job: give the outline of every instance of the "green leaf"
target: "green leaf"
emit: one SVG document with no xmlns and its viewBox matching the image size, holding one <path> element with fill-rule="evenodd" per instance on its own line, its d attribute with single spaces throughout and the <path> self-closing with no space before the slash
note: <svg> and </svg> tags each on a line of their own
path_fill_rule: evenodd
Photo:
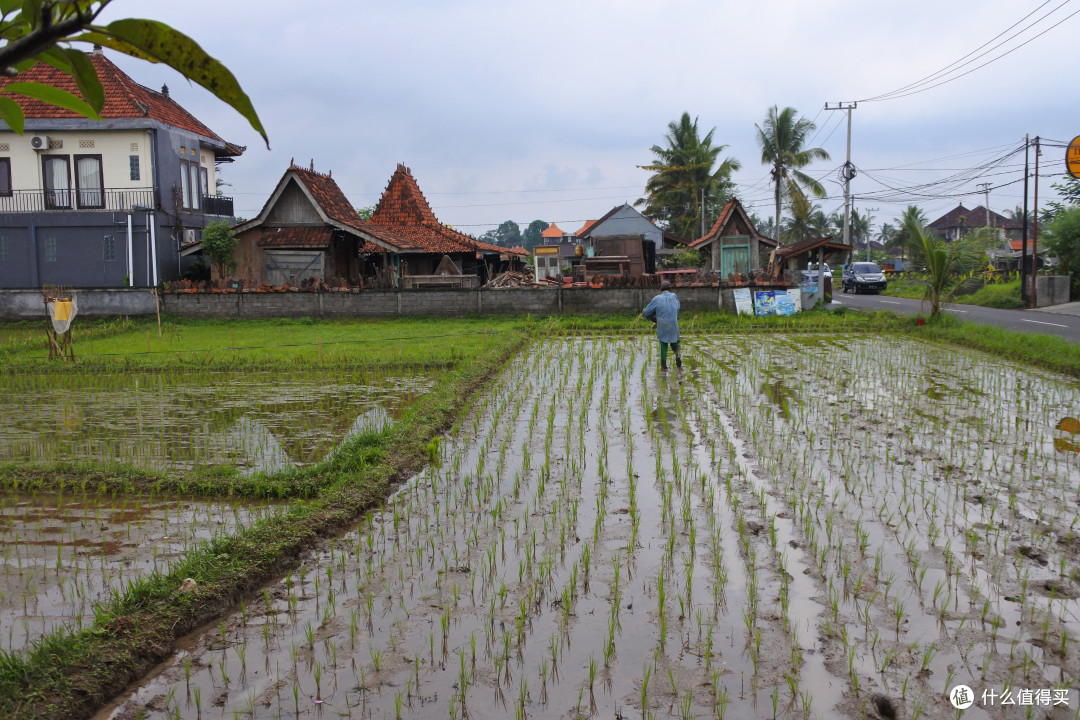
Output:
<svg viewBox="0 0 1080 720">
<path fill-rule="evenodd" d="M 13 130 L 18 134 L 22 136 L 24 129 L 24 115 L 22 109 L 15 101 L 8 98 L 0 98 L 0 120 L 2 120 Z"/>
<path fill-rule="evenodd" d="M 183 76 L 202 86 L 240 113 L 263 138 L 269 148 L 268 137 L 250 101 L 231 72 L 217 60 L 209 56 L 195 41 L 161 22 L 142 19 L 123 19 L 111 23 L 106 27 L 92 26 L 91 32 L 73 39 L 94 41 L 93 36 L 105 36 L 96 42 L 135 57 L 165 64 L 180 72 Z"/>
<path fill-rule="evenodd" d="M 4 89 L 5 91 L 19 94 L 67 109 L 89 118 L 100 120 L 99 114 L 89 105 L 85 101 L 74 95 L 65 91 L 45 84 L 32 82 L 17 82 L 7 85 Z"/>
<path fill-rule="evenodd" d="M 93 63 L 85 53 L 74 49 L 60 49 L 70 63 L 70 73 L 74 79 L 78 88 L 86 101 L 98 114 L 103 107 L 105 99 L 104 90 L 100 81 Z"/>
</svg>

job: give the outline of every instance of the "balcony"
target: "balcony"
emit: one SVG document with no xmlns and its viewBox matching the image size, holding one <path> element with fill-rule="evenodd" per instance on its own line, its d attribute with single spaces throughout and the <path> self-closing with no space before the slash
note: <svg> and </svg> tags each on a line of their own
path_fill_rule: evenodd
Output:
<svg viewBox="0 0 1080 720">
<path fill-rule="evenodd" d="M 156 205 L 153 188 L 136 188 L 132 189 L 81 189 L 59 190 L 14 190 L 9 196 L 0 196 L 0 213 L 71 212 L 100 211 L 123 212 L 130 211 L 133 206 L 152 207 Z"/>
<path fill-rule="evenodd" d="M 233 217 L 234 211 L 233 209 L 234 205 L 233 198 L 221 196 L 202 196 L 202 209 L 205 215 L 213 215 Z"/>
</svg>

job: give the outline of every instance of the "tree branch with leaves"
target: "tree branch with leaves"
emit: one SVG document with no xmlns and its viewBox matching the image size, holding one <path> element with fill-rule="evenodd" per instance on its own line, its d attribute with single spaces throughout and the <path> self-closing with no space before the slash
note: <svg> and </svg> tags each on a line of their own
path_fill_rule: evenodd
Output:
<svg viewBox="0 0 1080 720">
<path fill-rule="evenodd" d="M 161 22 L 145 19 L 120 19 L 104 25 L 97 24 L 98 17 L 113 0 L 0 0 L 0 73 L 11 78 L 41 61 L 71 76 L 82 97 L 42 83 L 10 82 L 2 90 L 64 108 L 93 119 L 99 119 L 105 100 L 104 91 L 93 64 L 85 52 L 71 46 L 80 44 L 99 45 L 138 59 L 167 65 L 206 89 L 241 114 L 269 145 L 267 135 L 250 100 L 232 73 L 221 63 L 206 53 L 194 40 Z M 20 105 L 9 97 L 0 97 L 0 118 L 15 132 L 23 134 L 25 117 Z"/>
</svg>

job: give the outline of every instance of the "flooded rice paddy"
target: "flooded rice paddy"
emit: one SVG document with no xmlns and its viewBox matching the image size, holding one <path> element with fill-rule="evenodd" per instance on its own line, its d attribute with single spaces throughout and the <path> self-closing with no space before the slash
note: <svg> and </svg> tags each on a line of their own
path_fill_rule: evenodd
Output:
<svg viewBox="0 0 1080 720">
<path fill-rule="evenodd" d="M 0 456 L 20 462 L 87 460 L 129 462 L 145 468 L 179 470 L 216 465 L 234 465 L 246 471 L 269 470 L 309 465 L 326 457 L 345 437 L 362 431 L 381 428 L 399 416 L 417 396 L 430 388 L 430 378 L 354 371 L 259 372 L 255 371 L 53 375 L 0 374 L 0 414 L 9 420 L 0 427 Z"/>
<path fill-rule="evenodd" d="M 26 647 L 32 640 L 62 626 L 76 628 L 93 623 L 93 605 L 127 589 L 127 584 L 156 570 L 163 570 L 200 542 L 218 534 L 229 534 L 279 510 L 277 505 L 263 502 L 196 501 L 139 495 L 104 496 L 81 493 L 30 493 L 7 490 L 0 492 L 0 624 L 0 648 L 8 652 Z"/>
<path fill-rule="evenodd" d="M 600 337 L 535 343 L 501 374 L 439 446 L 437 461 L 412 478 L 353 531 L 332 541 L 224 620 L 183 639 L 178 654 L 100 717 L 653 718 L 953 718 L 946 691 L 963 683 L 981 697 L 962 717 L 1076 717 L 1078 703 L 1077 522 L 1080 472 L 1072 438 L 1080 395 L 1074 383 L 974 354 L 886 336 L 833 339 L 754 336 L 697 337 L 686 343 L 686 369 L 660 375 L 653 341 Z M 1007 688 L 1014 705 L 1000 704 Z"/>
</svg>

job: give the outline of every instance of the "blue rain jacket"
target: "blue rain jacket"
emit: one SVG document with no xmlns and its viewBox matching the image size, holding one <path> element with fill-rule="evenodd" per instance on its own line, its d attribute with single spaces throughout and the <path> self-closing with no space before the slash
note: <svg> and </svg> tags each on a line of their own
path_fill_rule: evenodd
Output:
<svg viewBox="0 0 1080 720">
<path fill-rule="evenodd" d="M 656 323 L 656 332 L 659 342 L 678 343 L 680 338 L 678 323 L 678 313 L 680 306 L 677 296 L 669 291 L 665 291 L 653 298 L 643 310 L 643 314 L 645 318 Z"/>
</svg>

